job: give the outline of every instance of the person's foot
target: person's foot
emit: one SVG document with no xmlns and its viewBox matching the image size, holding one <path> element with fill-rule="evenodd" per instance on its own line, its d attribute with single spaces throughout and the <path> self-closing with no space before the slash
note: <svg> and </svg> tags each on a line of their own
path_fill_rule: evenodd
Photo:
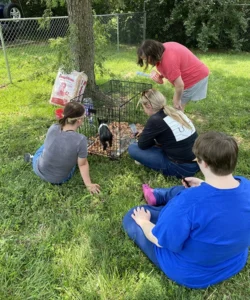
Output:
<svg viewBox="0 0 250 300">
<path fill-rule="evenodd" d="M 153 193 L 153 189 L 148 185 L 147 184 L 143 184 L 142 186 L 144 197 L 145 199 L 148 204 L 153 206 L 156 205 L 156 199 Z"/>
<path fill-rule="evenodd" d="M 24 161 L 28 163 L 28 162 L 32 162 L 33 157 L 34 156 L 29 153 L 25 153 L 24 157 Z"/>
</svg>

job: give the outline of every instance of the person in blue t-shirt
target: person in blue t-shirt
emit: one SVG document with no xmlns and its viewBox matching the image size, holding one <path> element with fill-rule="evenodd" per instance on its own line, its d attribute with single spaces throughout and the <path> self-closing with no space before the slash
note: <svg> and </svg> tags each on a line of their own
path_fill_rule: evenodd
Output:
<svg viewBox="0 0 250 300">
<path fill-rule="evenodd" d="M 125 216 L 123 220 L 123 227 L 127 233 L 155 265 L 161 269 L 169 278 L 180 284 L 190 288 L 205 288 L 229 278 L 238 273 L 246 265 L 248 254 L 248 248 L 250 244 L 250 181 L 244 177 L 231 175 L 237 163 L 238 149 L 236 141 L 223 133 L 215 132 L 208 132 L 199 136 L 194 144 L 193 151 L 197 158 L 200 169 L 204 175 L 206 181 L 188 176 L 182 186 L 178 186 L 167 189 L 150 189 L 144 194 L 148 202 L 155 205 L 144 205 L 131 209 Z"/>
</svg>

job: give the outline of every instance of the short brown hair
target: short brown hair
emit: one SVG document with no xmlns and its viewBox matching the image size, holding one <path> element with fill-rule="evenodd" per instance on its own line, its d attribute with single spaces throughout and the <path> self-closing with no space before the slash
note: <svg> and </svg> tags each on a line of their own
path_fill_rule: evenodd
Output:
<svg viewBox="0 0 250 300">
<path fill-rule="evenodd" d="M 74 124 L 77 120 L 77 118 L 84 116 L 85 111 L 84 107 L 81 103 L 74 101 L 67 103 L 64 109 L 63 116 L 63 118 L 59 120 L 59 124 L 63 127 L 67 124 L 69 123 Z M 74 119 L 73 120 L 69 122 L 70 119 Z"/>
<path fill-rule="evenodd" d="M 201 162 L 202 160 L 207 163 L 211 170 L 215 175 L 223 176 L 231 174 L 234 170 L 236 166 L 237 162 L 238 152 L 238 147 L 237 143 L 233 137 L 229 136 L 224 133 L 220 132 L 215 132 L 211 131 L 202 134 L 197 138 L 194 144 L 193 149 L 193 153 L 196 155 L 198 162 Z"/>
<path fill-rule="evenodd" d="M 142 58 L 140 57 L 145 56 L 145 69 L 149 68 L 148 67 L 149 61 L 150 59 L 150 64 L 152 64 L 154 66 L 159 62 L 161 61 L 162 55 L 165 50 L 165 49 L 162 43 L 154 40 L 152 40 L 148 39 L 150 40 L 145 40 L 138 49 L 137 52 L 138 59 L 136 63 L 142 67 L 143 67 L 144 63 Z"/>
</svg>

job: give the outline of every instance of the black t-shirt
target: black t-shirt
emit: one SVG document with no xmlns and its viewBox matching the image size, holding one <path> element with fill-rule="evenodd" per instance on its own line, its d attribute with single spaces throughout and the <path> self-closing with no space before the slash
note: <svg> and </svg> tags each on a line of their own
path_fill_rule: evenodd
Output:
<svg viewBox="0 0 250 300">
<path fill-rule="evenodd" d="M 147 122 L 142 133 L 141 134 L 138 141 L 138 145 L 140 149 L 147 149 L 159 143 L 169 159 L 175 161 L 180 162 L 190 162 L 196 158 L 192 151 L 192 148 L 196 138 L 197 138 L 197 133 L 195 128 L 190 119 L 184 114 L 182 115 L 185 119 L 190 125 L 192 129 L 187 128 L 164 113 L 163 109 L 162 109 L 150 117 Z"/>
</svg>

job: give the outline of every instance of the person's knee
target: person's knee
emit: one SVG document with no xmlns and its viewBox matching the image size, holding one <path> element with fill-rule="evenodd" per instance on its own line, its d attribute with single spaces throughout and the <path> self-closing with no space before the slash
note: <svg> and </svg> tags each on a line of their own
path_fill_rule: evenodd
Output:
<svg viewBox="0 0 250 300">
<path fill-rule="evenodd" d="M 130 144 L 128 148 L 128 152 L 130 156 L 130 157 L 134 157 L 135 156 L 137 151 L 138 151 L 138 145 L 134 143 L 132 144 Z"/>
<path fill-rule="evenodd" d="M 136 236 L 136 233 L 138 225 L 136 223 L 131 216 L 133 212 L 133 209 L 131 209 L 124 217 L 122 223 L 124 230 L 130 238 L 134 240 Z"/>
<path fill-rule="evenodd" d="M 133 220 L 131 216 L 131 212 L 129 212 L 131 211 L 127 212 L 127 214 L 123 217 L 122 224 L 125 231 L 125 232 L 129 232 L 128 231 L 130 227 L 130 224 L 132 221 Z"/>
<path fill-rule="evenodd" d="M 128 149 L 128 153 L 131 158 L 137 161 L 140 161 L 141 163 L 141 158 L 142 158 L 144 154 L 145 156 L 144 150 L 142 150 L 139 148 L 137 143 L 134 143 L 130 145 Z"/>
</svg>

